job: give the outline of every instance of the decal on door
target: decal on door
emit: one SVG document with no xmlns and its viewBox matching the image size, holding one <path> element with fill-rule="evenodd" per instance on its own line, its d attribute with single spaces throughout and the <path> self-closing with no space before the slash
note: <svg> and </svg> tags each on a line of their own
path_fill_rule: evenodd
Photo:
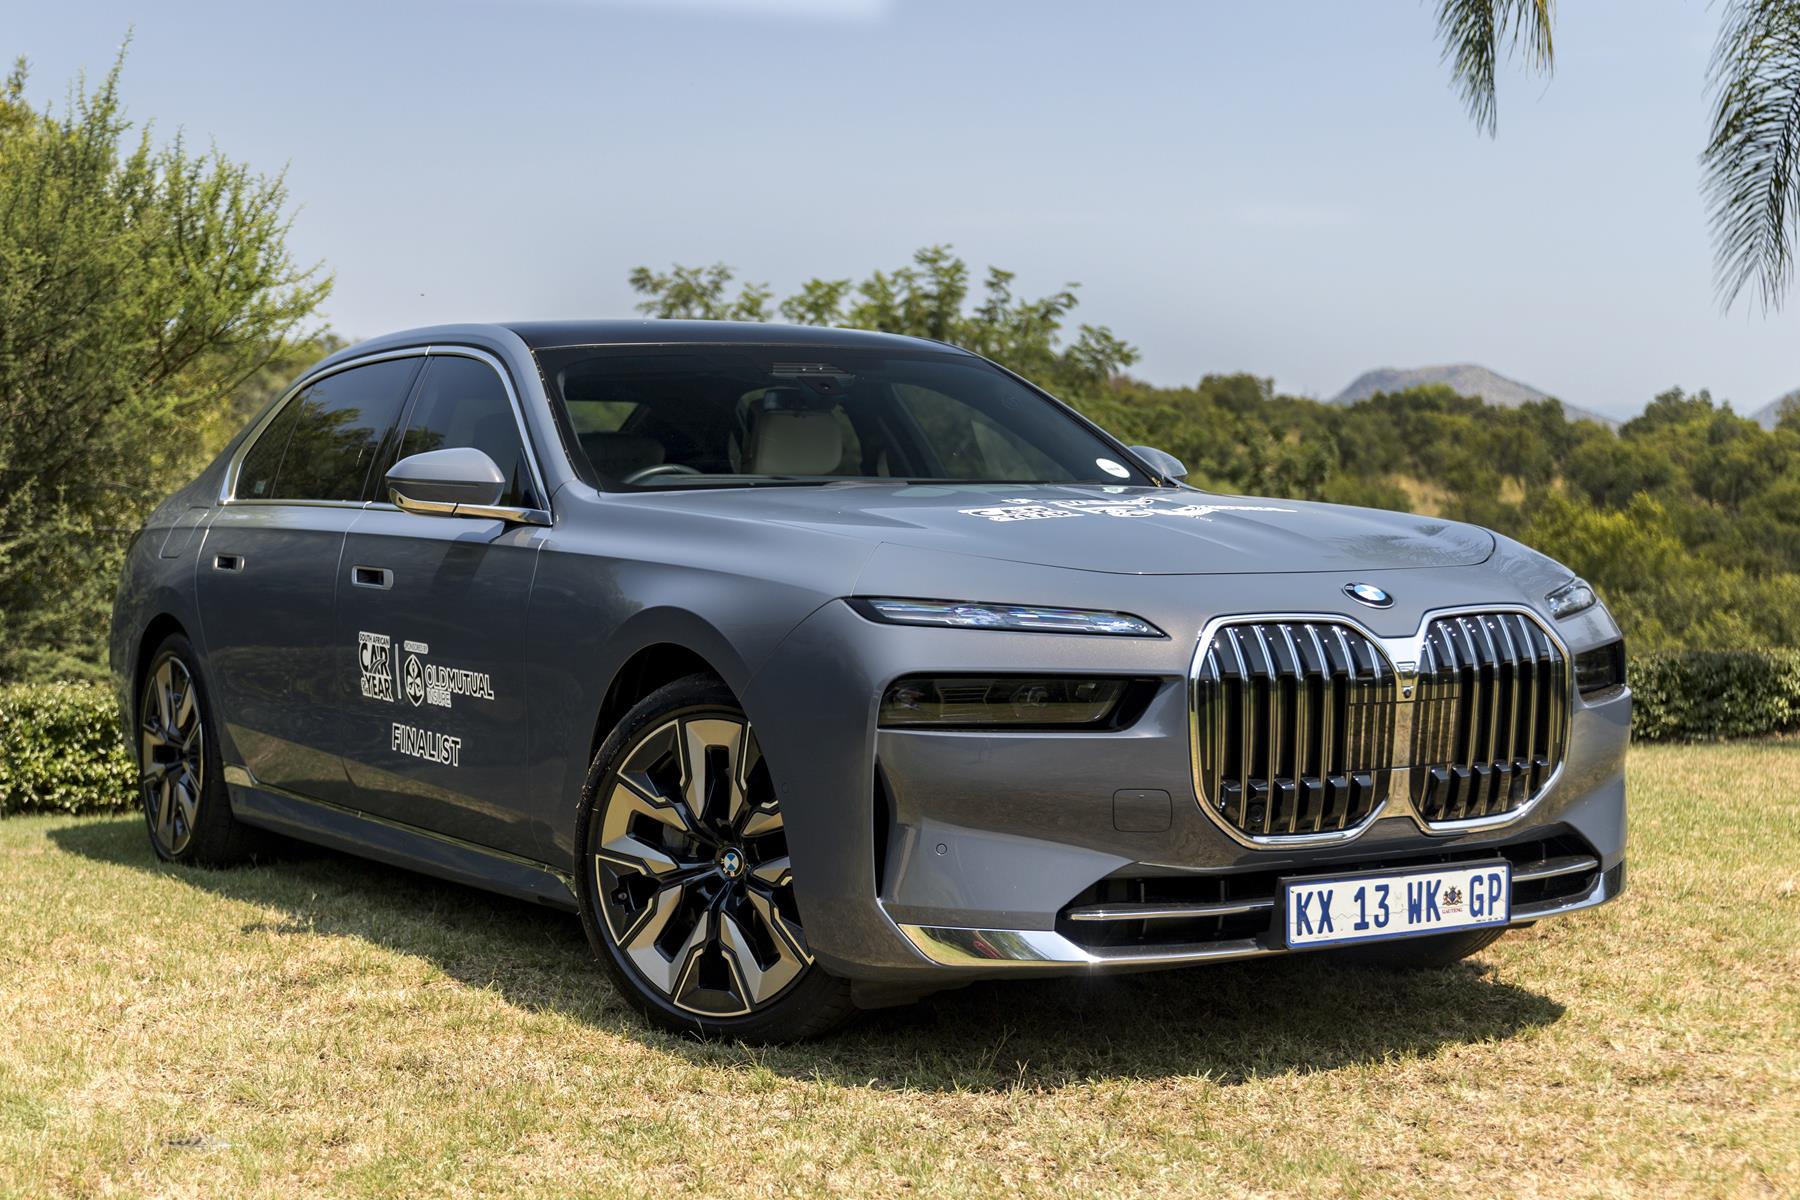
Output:
<svg viewBox="0 0 1800 1200">
<path fill-rule="evenodd" d="M 391 749 L 401 754 L 442 765 L 460 767 L 461 738 L 402 723 L 394 722 L 391 733 Z"/>
<path fill-rule="evenodd" d="M 363 697 L 391 703 L 401 694 L 415 707 L 427 705 L 444 708 L 452 708 L 456 697 L 490 702 L 496 699 L 490 673 L 447 666 L 430 661 L 430 648 L 427 643 L 410 640 L 402 641 L 403 658 L 396 661 L 390 635 L 358 632 L 358 657 L 360 669 L 360 690 Z"/>
<path fill-rule="evenodd" d="M 361 675 L 360 687 L 363 697 L 392 703 L 395 698 L 395 681 L 392 663 L 391 639 L 386 635 L 366 632 L 358 632 L 358 657 Z"/>
</svg>

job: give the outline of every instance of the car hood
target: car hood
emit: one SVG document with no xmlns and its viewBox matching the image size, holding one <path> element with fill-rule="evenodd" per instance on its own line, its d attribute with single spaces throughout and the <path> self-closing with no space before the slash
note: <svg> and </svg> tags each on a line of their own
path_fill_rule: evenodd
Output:
<svg viewBox="0 0 1800 1200">
<path fill-rule="evenodd" d="M 902 485 L 858 481 L 824 486 L 699 490 L 654 495 L 659 507 L 787 526 L 923 549 L 1047 566 L 1126 574 L 1218 574 L 1468 566 L 1485 561 L 1495 549 L 1492 534 L 1470 525 L 1379 510 L 1289 500 L 1220 495 L 1195 490 L 1091 485 Z"/>
</svg>

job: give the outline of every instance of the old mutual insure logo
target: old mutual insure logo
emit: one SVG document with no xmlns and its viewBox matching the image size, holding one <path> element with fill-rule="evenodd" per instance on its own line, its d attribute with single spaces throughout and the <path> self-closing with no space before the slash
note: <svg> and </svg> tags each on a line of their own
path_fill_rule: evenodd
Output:
<svg viewBox="0 0 1800 1200">
<path fill-rule="evenodd" d="M 1371 584 L 1355 582 L 1345 584 L 1343 591 L 1357 602 L 1373 608 L 1389 608 L 1393 602 L 1392 596 L 1382 588 Z"/>
</svg>

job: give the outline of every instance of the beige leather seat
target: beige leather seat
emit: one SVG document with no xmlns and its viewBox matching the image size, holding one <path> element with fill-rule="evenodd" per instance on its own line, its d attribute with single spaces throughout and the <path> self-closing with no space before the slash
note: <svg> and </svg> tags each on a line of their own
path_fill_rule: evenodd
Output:
<svg viewBox="0 0 1800 1200">
<path fill-rule="evenodd" d="M 844 449 L 842 432 L 835 412 L 779 409 L 759 413 L 751 430 L 746 470 L 750 474 L 775 475 L 822 475 L 835 473 L 841 461 Z"/>
</svg>

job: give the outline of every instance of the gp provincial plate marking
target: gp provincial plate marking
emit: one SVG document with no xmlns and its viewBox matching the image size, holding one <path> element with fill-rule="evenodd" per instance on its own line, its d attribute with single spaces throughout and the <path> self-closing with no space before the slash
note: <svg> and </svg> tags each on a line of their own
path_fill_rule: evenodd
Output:
<svg viewBox="0 0 1800 1200">
<path fill-rule="evenodd" d="M 1082 499 L 1039 501 L 1021 498 L 1008 498 L 1001 505 L 958 510 L 963 515 L 999 522 L 1049 519 L 1088 515 L 1101 515 L 1120 518 L 1177 517 L 1210 521 L 1213 514 L 1223 512 L 1260 512 L 1293 513 L 1299 510 L 1272 505 L 1180 503 L 1165 497 L 1145 496 L 1113 499 Z"/>
</svg>

